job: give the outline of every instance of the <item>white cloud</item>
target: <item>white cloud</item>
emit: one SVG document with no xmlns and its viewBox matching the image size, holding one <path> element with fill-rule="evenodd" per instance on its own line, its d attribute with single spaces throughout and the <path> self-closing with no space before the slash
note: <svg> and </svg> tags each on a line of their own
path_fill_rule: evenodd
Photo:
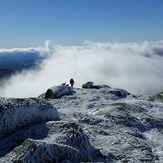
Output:
<svg viewBox="0 0 163 163">
<path fill-rule="evenodd" d="M 132 93 L 143 94 L 154 94 L 159 92 L 163 90 L 163 65 L 162 67 L 163 59 L 163 41 L 139 42 L 132 42 L 127 43 L 115 42 L 111 42 L 105 43 L 88 41 L 83 43 L 83 45 L 79 46 L 71 46 L 53 45 L 48 40 L 45 47 L 34 48 L 42 54 L 47 53 L 50 57 L 43 62 L 40 66 L 40 70 L 25 71 L 15 76 L 8 82 L 6 84 L 4 88 L 1 88 L 1 95 L 6 96 L 22 97 L 33 96 L 37 96 L 46 91 L 47 88 L 56 85 L 66 82 L 68 83 L 70 78 L 74 78 L 76 87 L 81 87 L 82 84 L 88 81 L 93 81 L 97 84 L 107 84 L 115 88 L 119 87 L 127 90 Z"/>
</svg>

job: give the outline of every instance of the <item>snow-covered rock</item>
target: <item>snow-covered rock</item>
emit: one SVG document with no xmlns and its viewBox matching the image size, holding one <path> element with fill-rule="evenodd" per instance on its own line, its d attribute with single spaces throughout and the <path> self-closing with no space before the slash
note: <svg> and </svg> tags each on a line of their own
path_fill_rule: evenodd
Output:
<svg viewBox="0 0 163 163">
<path fill-rule="evenodd" d="M 0 139 L 4 138 L 5 136 L 10 134 L 18 130 L 28 126 L 31 125 L 38 123 L 47 121 L 52 120 L 60 120 L 58 112 L 55 107 L 54 107 L 49 103 L 44 100 L 36 98 L 17 99 L 9 98 L 0 98 Z"/>
<path fill-rule="evenodd" d="M 89 89 L 94 89 L 107 88 L 112 88 L 110 86 L 106 85 L 94 85 L 94 82 L 88 81 L 90 82 L 86 82 L 86 83 L 82 85 L 82 88 Z"/>
<path fill-rule="evenodd" d="M 88 81 L 90 82 L 86 82 L 86 83 L 82 85 L 82 88 L 91 88 L 93 86 L 94 82 Z"/>
<path fill-rule="evenodd" d="M 127 95 L 131 94 L 126 91 L 127 90 L 120 89 L 116 88 L 118 89 L 114 89 L 110 90 L 109 94 L 110 93 L 115 94 L 115 95 L 120 97 L 125 98 L 127 97 Z"/>
<path fill-rule="evenodd" d="M 163 92 L 160 92 L 159 94 L 152 96 L 149 97 L 150 102 L 151 101 L 154 101 L 163 102 Z"/>
<path fill-rule="evenodd" d="M 53 121 L 43 122 L 34 125 L 32 124 L 26 128 L 21 129 L 10 135 L 0 139 L 0 162 L 47 162 L 63 162 L 61 163 L 70 162 L 110 162 L 114 163 L 129 162 L 140 163 L 144 162 L 155 163 L 162 163 L 163 157 L 163 110 L 162 93 L 155 96 L 141 95 L 142 96 L 136 95 L 134 96 L 125 90 L 119 89 L 112 89 L 108 87 L 102 87 L 99 89 L 88 89 L 72 88 L 76 93 L 68 94 L 56 99 L 48 99 L 49 103 L 58 110 L 61 121 Z"/>
<path fill-rule="evenodd" d="M 70 95 L 74 93 L 74 92 L 73 88 L 67 85 L 62 85 L 58 86 L 55 86 L 48 89 L 45 94 L 45 98 L 48 99 L 54 99 L 59 98 L 65 95 Z"/>
<path fill-rule="evenodd" d="M 44 162 L 59 162 L 63 161 L 63 162 L 67 161 L 72 162 L 87 162 L 92 160 L 92 156 L 91 155 L 93 151 L 88 139 L 88 138 L 83 131 L 83 129 L 77 123 L 73 122 L 57 121 L 59 122 L 52 122 L 52 121 L 47 123 L 35 125 L 31 127 L 26 130 L 22 130 L 12 136 L 8 137 L 6 146 L 9 148 L 13 148 L 17 146 L 14 150 L 8 151 L 2 151 L 8 153 L 6 156 L 1 158 L 0 162 L 17 162 L 24 163 L 33 162 L 37 163 Z M 13 142 L 14 140 L 14 145 L 10 142 Z M 40 138 L 40 134 L 42 138 L 41 140 Z M 1 142 L 0 140 L 1 145 L 3 145 Z M 45 135 L 45 131 L 47 132 Z M 24 140 L 26 141 L 22 141 L 22 139 Z M 27 138 L 29 139 L 24 139 Z M 33 138 L 35 139 L 30 139 Z"/>
<path fill-rule="evenodd" d="M 58 110 L 62 119 L 67 120 L 71 120 L 80 122 L 82 124 L 84 131 L 89 138 L 91 145 L 100 152 L 96 156 L 95 161 L 104 162 L 135 162 L 139 163 L 144 162 L 154 162 L 159 163 L 163 158 L 163 150 L 162 146 L 161 141 L 163 142 L 163 104 L 157 101 L 153 102 L 149 101 L 149 96 L 133 96 L 123 89 L 120 97 L 114 94 L 115 93 L 110 93 L 111 89 L 109 88 L 103 88 L 99 89 L 89 89 L 75 90 L 76 94 L 72 96 L 68 96 L 63 98 L 59 100 L 52 100 L 51 102 Z M 155 135 L 154 129 L 159 131 L 159 135 Z M 151 139 L 155 136 L 155 140 Z M 116 91 L 122 91 L 119 89 Z"/>
</svg>

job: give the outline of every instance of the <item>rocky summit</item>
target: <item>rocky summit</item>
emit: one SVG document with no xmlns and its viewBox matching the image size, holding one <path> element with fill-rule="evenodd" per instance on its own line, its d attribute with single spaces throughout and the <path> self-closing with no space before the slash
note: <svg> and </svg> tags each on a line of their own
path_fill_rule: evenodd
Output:
<svg viewBox="0 0 163 163">
<path fill-rule="evenodd" d="M 0 162 L 9 163 L 19 162 L 20 163 L 27 163 L 31 162 L 38 163 L 45 163 L 49 162 L 53 163 L 60 162 L 65 163 L 88 162 L 97 162 L 128 163 L 132 162 L 136 163 L 143 162 L 159 163 L 163 162 L 163 92 L 153 96 L 147 95 L 134 95 L 126 90 L 110 88 L 109 86 L 105 85 L 100 86 L 98 85 L 86 87 L 88 84 L 81 88 L 72 88 L 67 85 L 57 86 L 47 89 L 48 91 L 36 98 L 31 98 L 19 99 L 0 97 Z"/>
</svg>

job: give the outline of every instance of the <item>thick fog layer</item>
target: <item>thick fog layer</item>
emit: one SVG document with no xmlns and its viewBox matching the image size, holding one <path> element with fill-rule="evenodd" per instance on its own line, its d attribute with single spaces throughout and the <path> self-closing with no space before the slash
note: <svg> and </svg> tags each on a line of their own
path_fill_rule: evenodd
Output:
<svg viewBox="0 0 163 163">
<path fill-rule="evenodd" d="M 131 42 L 127 43 L 115 42 L 109 42 L 105 43 L 97 42 L 86 41 L 80 46 L 72 46 L 52 45 L 48 40 L 43 47 L 32 48 L 24 49 L 9 49 L 10 53 L 13 50 L 22 51 L 34 49 L 41 53 L 39 55 L 48 55 L 47 59 L 43 61 L 41 65 L 39 70 L 32 70 L 24 71 L 20 74 L 15 75 L 7 82 L 5 84 L 3 88 L 1 88 L 0 94 L 1 96 L 16 97 L 22 97 L 37 96 L 46 91 L 49 87 L 63 83 L 69 83 L 70 78 L 73 78 L 75 82 L 75 87 L 81 87 L 83 83 L 88 81 L 92 81 L 96 84 L 106 84 L 114 88 L 120 88 L 125 89 L 130 92 L 134 94 L 155 94 L 163 91 L 163 41 L 139 42 Z M 1 49 L 1 51 L 5 51 L 5 49 Z"/>
</svg>

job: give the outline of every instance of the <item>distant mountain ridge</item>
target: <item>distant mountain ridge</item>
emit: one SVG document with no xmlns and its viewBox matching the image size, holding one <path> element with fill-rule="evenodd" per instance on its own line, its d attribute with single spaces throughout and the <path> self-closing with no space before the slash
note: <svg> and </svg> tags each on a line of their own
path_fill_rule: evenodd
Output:
<svg viewBox="0 0 163 163">
<path fill-rule="evenodd" d="M 19 72 L 25 69 L 29 69 L 36 68 L 43 59 L 45 59 L 45 57 L 41 56 L 39 52 L 35 50 L 30 50 L 32 51 L 23 51 L 5 52 L 0 52 L 0 82 L 1 82 L 5 79 L 10 78 L 14 73 Z M 1 84 L 3 83 L 0 83 Z"/>
<path fill-rule="evenodd" d="M 9 77 L 15 73 L 16 72 L 10 69 L 4 68 L 0 68 L 0 79 L 6 78 Z"/>
<path fill-rule="evenodd" d="M 13 70 L 17 71 L 21 71 L 23 69 L 27 69 L 35 67 L 36 65 L 44 59 L 44 57 L 42 57 L 38 51 L 31 50 L 33 51 L 21 52 L 17 51 L 13 52 L 0 52 L 0 68 L 4 68 Z"/>
</svg>

